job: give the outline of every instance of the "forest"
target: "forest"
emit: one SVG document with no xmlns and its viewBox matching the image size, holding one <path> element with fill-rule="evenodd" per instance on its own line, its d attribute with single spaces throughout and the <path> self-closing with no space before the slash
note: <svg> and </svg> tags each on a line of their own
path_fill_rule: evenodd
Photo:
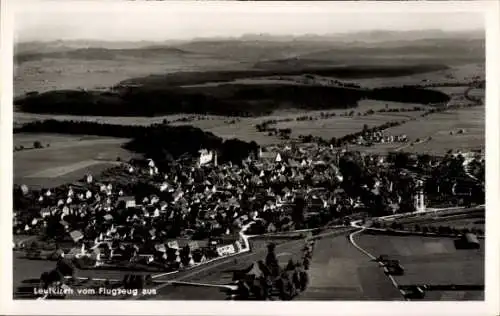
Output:
<svg viewBox="0 0 500 316">
<path fill-rule="evenodd" d="M 146 86 L 124 88 L 112 91 L 59 90 L 42 93 L 31 93 L 15 100 L 16 110 L 29 113 L 98 116 L 144 116 L 149 117 L 182 113 L 187 114 L 219 115 L 228 116 L 258 116 L 267 115 L 278 109 L 289 108 L 308 110 L 320 110 L 340 108 L 355 108 L 359 100 L 368 99 L 427 105 L 443 104 L 449 101 L 449 96 L 441 92 L 417 87 L 389 87 L 373 89 L 311 85 L 281 84 L 223 84 L 212 86 L 180 87 L 166 87 L 162 88 Z"/>
</svg>

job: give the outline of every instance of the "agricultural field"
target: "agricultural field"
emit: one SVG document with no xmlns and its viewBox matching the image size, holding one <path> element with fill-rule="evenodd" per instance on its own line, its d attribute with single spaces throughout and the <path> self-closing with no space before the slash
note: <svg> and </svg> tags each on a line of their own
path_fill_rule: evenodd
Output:
<svg viewBox="0 0 500 316">
<path fill-rule="evenodd" d="M 376 256 L 383 254 L 398 260 L 405 269 L 405 275 L 395 277 L 396 281 L 401 285 L 421 284 L 438 285 L 449 284 L 484 285 L 484 240 L 480 240 L 481 244 L 481 249 L 468 250 L 457 250 L 454 245 L 454 240 L 449 238 L 406 236 L 362 235 L 354 238 L 359 246 Z"/>
<path fill-rule="evenodd" d="M 409 222 L 412 224 L 404 224 L 404 221 L 398 221 L 406 227 L 411 228 L 416 224 L 429 227 L 430 226 L 436 227 L 445 226 L 458 229 L 481 229 L 483 232 L 485 229 L 485 218 L 484 214 L 464 214 L 451 215 L 444 217 L 433 217 L 435 216 L 422 217 L 418 222 L 415 218 Z"/>
<path fill-rule="evenodd" d="M 322 239 L 316 242 L 314 254 L 309 272 L 310 274 L 310 284 L 308 288 L 297 300 L 401 300 L 402 298 L 398 290 L 392 285 L 390 281 L 377 266 L 367 257 L 352 246 L 344 234 L 343 236 Z"/>
<path fill-rule="evenodd" d="M 464 151 L 485 148 L 485 106 L 474 107 L 448 111 L 440 113 L 432 114 L 428 116 L 414 121 L 410 121 L 403 125 L 390 128 L 386 131 L 392 134 L 397 134 L 406 133 L 409 139 L 414 141 L 418 139 L 422 140 L 421 143 L 406 147 L 404 151 L 424 153 L 433 153 L 442 154 L 451 149 Z M 433 138 L 428 141 L 428 137 Z"/>
<path fill-rule="evenodd" d="M 36 186 L 54 186 L 80 179 L 88 173 L 97 174 L 117 164 L 117 158 L 126 161 L 134 155 L 121 147 L 127 140 L 118 138 L 90 137 L 44 134 L 23 134 L 14 134 L 14 146 L 20 146 L 24 144 L 26 148 L 35 141 L 39 141 L 44 148 L 20 150 L 13 153 L 14 169 L 14 183 Z"/>
<path fill-rule="evenodd" d="M 464 229 L 466 228 L 470 230 L 473 229 L 481 229 L 483 232 L 485 229 L 485 222 L 484 217 L 482 220 L 478 218 L 474 218 L 472 219 L 453 219 L 436 222 L 430 223 L 426 223 L 425 226 L 433 226 L 435 227 L 446 226 L 458 229 Z"/>
</svg>

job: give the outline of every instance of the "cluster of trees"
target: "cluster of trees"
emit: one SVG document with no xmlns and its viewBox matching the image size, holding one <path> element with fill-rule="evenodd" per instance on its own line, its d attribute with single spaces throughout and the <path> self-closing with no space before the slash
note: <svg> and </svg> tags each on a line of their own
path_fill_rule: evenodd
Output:
<svg viewBox="0 0 500 316">
<path fill-rule="evenodd" d="M 391 101 L 408 103 L 433 104 L 444 104 L 449 102 L 450 98 L 447 94 L 437 91 L 427 89 L 411 87 L 406 87 L 392 87 L 376 88 L 370 91 L 369 98 L 377 100 Z"/>
</svg>

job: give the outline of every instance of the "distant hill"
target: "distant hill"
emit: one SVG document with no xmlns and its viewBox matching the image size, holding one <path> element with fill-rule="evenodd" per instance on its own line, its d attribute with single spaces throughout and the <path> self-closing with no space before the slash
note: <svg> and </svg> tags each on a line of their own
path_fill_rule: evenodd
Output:
<svg viewBox="0 0 500 316">
<path fill-rule="evenodd" d="M 250 34 L 235 38 L 201 38 L 190 41 L 136 42 L 110 42 L 90 40 L 59 41 L 51 42 L 29 42 L 15 44 L 15 62 L 20 63 L 45 59 L 108 60 L 131 57 L 136 58 L 161 58 L 173 55 L 192 54 L 200 54 L 218 58 L 223 58 L 243 62 L 258 62 L 270 60 L 300 57 L 310 59 L 328 59 L 333 60 L 347 56 L 357 56 L 366 57 L 372 55 L 405 54 L 426 54 L 430 56 L 460 58 L 464 56 L 468 58 L 484 58 L 484 32 L 463 32 L 449 33 L 436 30 L 421 32 L 412 31 L 406 32 L 391 32 L 381 31 L 326 35 L 278 36 L 273 36 L 265 34 Z"/>
<path fill-rule="evenodd" d="M 26 62 L 40 60 L 45 58 L 54 59 L 88 60 L 113 60 L 131 58 L 162 58 L 173 55 L 178 56 L 189 53 L 180 49 L 171 47 L 163 47 L 157 46 L 145 47 L 138 49 L 120 49 L 98 48 L 86 48 L 70 49 L 64 46 L 61 46 L 61 50 L 52 52 L 27 52 L 16 54 L 15 59 L 16 64 L 20 64 Z"/>
<path fill-rule="evenodd" d="M 290 58 L 262 61 L 256 63 L 255 67 L 258 68 L 280 67 L 285 64 L 292 64 L 296 66 L 302 66 L 321 61 L 330 64 L 352 64 L 354 60 L 359 65 L 367 65 L 385 63 L 408 65 L 437 64 L 444 64 L 448 65 L 470 63 L 484 62 L 485 58 L 485 44 L 484 40 L 478 39 L 460 40 L 462 39 L 421 39 L 410 41 L 392 41 L 380 43 L 369 43 L 355 42 L 344 45 L 337 45 L 336 47 L 319 51 L 294 56 Z"/>
</svg>

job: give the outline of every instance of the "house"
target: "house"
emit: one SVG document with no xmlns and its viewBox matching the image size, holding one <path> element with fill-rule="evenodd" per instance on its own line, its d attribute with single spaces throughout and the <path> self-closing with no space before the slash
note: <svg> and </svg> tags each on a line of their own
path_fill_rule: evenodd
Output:
<svg viewBox="0 0 500 316">
<path fill-rule="evenodd" d="M 164 244 L 155 244 L 155 250 L 159 252 L 166 253 L 167 250 Z"/>
<path fill-rule="evenodd" d="M 76 230 L 69 233 L 69 234 L 72 240 L 76 243 L 82 239 L 83 239 L 84 236 L 83 235 L 81 231 Z"/>
<path fill-rule="evenodd" d="M 210 162 L 214 159 L 214 153 L 211 151 L 206 150 L 208 149 L 203 149 L 199 151 L 200 155 L 198 161 L 199 165 L 201 166 L 206 164 Z"/>
<path fill-rule="evenodd" d="M 167 242 L 167 246 L 170 248 L 175 249 L 180 249 L 178 242 L 175 240 L 173 241 L 171 241 Z"/>
<path fill-rule="evenodd" d="M 146 264 L 149 264 L 153 262 L 154 260 L 154 255 L 150 254 L 139 254 L 136 259 L 136 261 L 142 262 Z"/>
<path fill-rule="evenodd" d="M 49 209 L 47 208 L 43 209 L 40 211 L 40 215 L 43 219 L 44 218 L 51 215 L 51 213 Z"/>
</svg>

